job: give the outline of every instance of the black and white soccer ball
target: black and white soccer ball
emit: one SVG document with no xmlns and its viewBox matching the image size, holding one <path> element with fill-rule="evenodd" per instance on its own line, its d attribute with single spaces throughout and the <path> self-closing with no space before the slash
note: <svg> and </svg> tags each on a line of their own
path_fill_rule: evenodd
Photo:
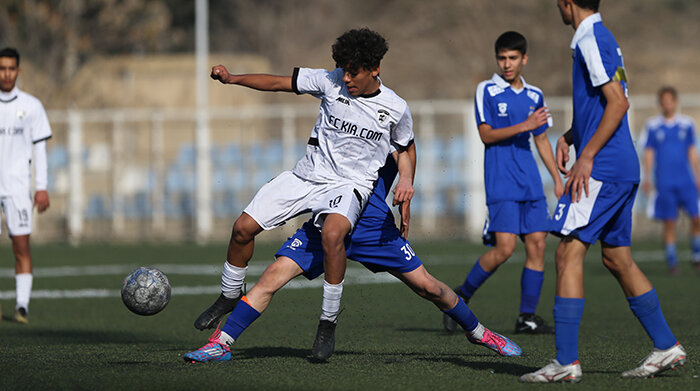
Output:
<svg viewBox="0 0 700 391">
<path fill-rule="evenodd" d="M 139 267 L 128 274 L 124 280 L 121 291 L 121 296 L 124 303 L 128 309 L 137 314 L 146 316 L 155 314 L 163 310 L 170 301 L 171 293 L 171 287 L 168 279 L 166 275 L 158 269 L 154 267 Z"/>
</svg>

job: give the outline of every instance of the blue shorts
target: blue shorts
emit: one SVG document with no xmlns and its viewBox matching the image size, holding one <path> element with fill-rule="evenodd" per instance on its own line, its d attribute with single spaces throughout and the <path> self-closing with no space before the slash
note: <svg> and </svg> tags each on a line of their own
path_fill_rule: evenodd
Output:
<svg viewBox="0 0 700 391">
<path fill-rule="evenodd" d="M 580 202 L 572 203 L 570 194 L 562 196 L 559 200 L 552 219 L 552 233 L 561 237 L 572 236 L 586 243 L 594 243 L 598 240 L 606 244 L 614 246 L 631 246 L 632 212 L 634 201 L 639 184 L 627 182 L 618 183 L 614 182 L 603 182 L 589 178 L 589 197 L 583 196 Z"/>
<path fill-rule="evenodd" d="M 360 263 L 373 272 L 393 271 L 400 273 L 406 273 L 416 269 L 423 264 L 410 246 L 407 240 L 400 236 L 398 229 L 393 227 L 394 232 L 384 232 L 382 236 L 377 235 L 375 240 L 367 240 L 346 242 L 346 253 L 348 258 Z M 307 222 L 296 231 L 294 235 L 287 240 L 276 253 L 274 257 L 287 256 L 300 266 L 304 272 L 303 275 L 310 280 L 314 279 L 324 272 L 323 266 L 324 254 L 319 230 L 311 222 Z M 358 232 L 363 226 L 358 226 L 354 233 L 365 238 L 369 236 L 362 232 Z"/>
<path fill-rule="evenodd" d="M 699 213 L 698 200 L 698 191 L 696 186 L 692 183 L 686 186 L 678 186 L 658 188 L 655 200 L 649 203 L 654 207 L 650 214 L 654 219 L 669 220 L 676 220 L 678 217 L 678 210 L 681 206 L 690 217 L 698 217 Z"/>
<path fill-rule="evenodd" d="M 483 231 L 485 238 L 489 233 L 498 232 L 512 233 L 518 235 L 523 235 L 535 232 L 545 232 L 549 231 L 551 224 L 546 199 L 531 201 L 501 201 L 488 204 L 488 215 Z"/>
</svg>

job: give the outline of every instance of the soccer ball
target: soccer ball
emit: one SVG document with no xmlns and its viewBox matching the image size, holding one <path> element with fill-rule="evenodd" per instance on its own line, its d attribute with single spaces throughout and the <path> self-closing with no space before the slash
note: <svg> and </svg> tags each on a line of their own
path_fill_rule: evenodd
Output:
<svg viewBox="0 0 700 391">
<path fill-rule="evenodd" d="M 128 274 L 124 280 L 121 291 L 121 296 L 124 303 L 129 310 L 139 315 L 152 315 L 157 313 L 164 309 L 169 302 L 171 295 L 171 287 L 166 275 L 155 267 L 139 267 Z"/>
</svg>

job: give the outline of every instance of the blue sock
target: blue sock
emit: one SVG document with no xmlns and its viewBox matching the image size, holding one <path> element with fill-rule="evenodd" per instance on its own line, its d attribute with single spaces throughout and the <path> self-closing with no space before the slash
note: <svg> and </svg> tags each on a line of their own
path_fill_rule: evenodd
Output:
<svg viewBox="0 0 700 391">
<path fill-rule="evenodd" d="M 464 329 L 467 331 L 471 331 L 475 329 L 478 325 L 478 320 L 461 297 L 458 297 L 458 303 L 451 309 L 443 312 L 450 316 L 453 319 Z"/>
<path fill-rule="evenodd" d="M 667 263 L 669 267 L 673 267 L 677 265 L 677 257 L 676 244 L 674 243 L 672 244 L 667 244 L 666 247 L 666 251 Z"/>
<path fill-rule="evenodd" d="M 475 292 L 492 274 L 492 272 L 486 272 L 480 265 L 479 259 L 473 267 L 470 271 L 461 287 L 461 291 L 463 295 L 469 298 L 473 296 Z"/>
<path fill-rule="evenodd" d="M 523 270 L 521 277 L 521 296 L 520 313 L 528 313 L 533 314 L 535 313 L 540 295 L 542 284 L 544 280 L 544 272 L 530 269 L 525 267 Z"/>
<path fill-rule="evenodd" d="M 691 240 L 692 244 L 692 254 L 693 252 L 692 259 L 695 264 L 696 263 L 700 262 L 700 235 L 696 235 L 698 236 L 693 236 Z"/>
<path fill-rule="evenodd" d="M 261 313 L 256 310 L 247 303 L 244 296 L 237 304 L 232 312 L 228 317 L 224 326 L 223 326 L 222 331 L 231 336 L 235 340 L 237 340 L 241 333 L 255 321 L 259 317 Z"/>
<path fill-rule="evenodd" d="M 666 322 L 662 312 L 656 291 L 652 288 L 650 291 L 639 296 L 627 298 L 631 309 L 634 314 L 639 320 L 647 333 L 653 341 L 655 348 L 663 350 L 667 349 L 675 345 L 677 341 Z"/>
<path fill-rule="evenodd" d="M 581 298 L 567 298 L 555 296 L 555 302 L 553 311 L 555 324 L 555 341 L 557 352 L 556 359 L 562 365 L 567 365 L 572 363 L 578 359 L 578 340 L 579 328 L 584 307 L 585 299 Z"/>
</svg>

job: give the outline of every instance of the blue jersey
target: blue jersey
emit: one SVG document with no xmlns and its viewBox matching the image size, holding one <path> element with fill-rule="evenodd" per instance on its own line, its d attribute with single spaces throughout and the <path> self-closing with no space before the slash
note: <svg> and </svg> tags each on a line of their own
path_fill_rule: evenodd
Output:
<svg viewBox="0 0 700 391">
<path fill-rule="evenodd" d="M 578 157 L 597 129 L 604 113 L 606 101 L 600 87 L 611 81 L 619 81 L 627 95 L 627 79 L 621 50 L 612 34 L 602 23 L 600 14 L 596 13 L 584 19 L 578 27 L 571 43 L 573 54 L 573 118 L 572 129 L 574 145 Z M 639 183 L 639 163 L 629 128 L 627 115 L 626 113 L 615 132 L 594 158 L 592 177 L 601 181 Z"/>
<path fill-rule="evenodd" d="M 655 155 L 655 177 L 657 188 L 664 188 L 678 186 L 695 186 L 695 179 L 688 156 L 689 149 L 695 146 L 694 124 L 691 118 L 678 114 L 672 120 L 668 121 L 661 115 L 654 117 L 647 121 L 646 128 L 646 135 L 647 139 L 645 147 L 654 151 Z"/>
<path fill-rule="evenodd" d="M 551 116 L 548 123 L 530 132 L 522 133 L 496 143 L 485 145 L 484 169 L 487 203 L 502 201 L 531 201 L 545 198 L 539 171 L 530 147 L 530 133 L 536 136 L 546 131 L 552 124 Z M 516 90 L 498 75 L 494 74 L 492 79 L 481 82 L 476 89 L 475 102 L 477 125 L 487 124 L 494 129 L 501 129 L 524 122 L 534 111 L 546 105 L 542 91 L 536 87 L 526 84 L 523 79 L 523 89 Z"/>
<path fill-rule="evenodd" d="M 399 231 L 397 230 L 392 212 L 386 201 L 387 196 L 398 173 L 398 167 L 393 157 L 389 155 L 384 166 L 379 171 L 377 180 L 372 193 L 365 208 L 357 222 L 354 232 L 352 234 L 352 242 L 373 243 L 394 239 L 399 236 Z"/>
</svg>

